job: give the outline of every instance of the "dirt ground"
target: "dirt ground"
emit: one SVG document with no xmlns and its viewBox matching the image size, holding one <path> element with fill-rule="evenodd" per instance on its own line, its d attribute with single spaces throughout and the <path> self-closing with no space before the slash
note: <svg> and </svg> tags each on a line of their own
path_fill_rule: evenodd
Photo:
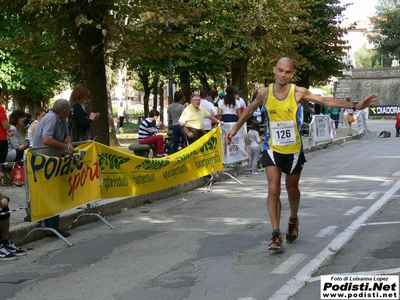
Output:
<svg viewBox="0 0 400 300">
<path fill-rule="evenodd" d="M 137 138 L 135 137 L 121 137 L 117 136 L 118 141 L 120 146 L 114 147 L 117 149 L 121 151 L 128 152 L 128 153 L 132 153 L 133 152 L 128 149 L 129 145 L 135 142 L 137 142 Z"/>
</svg>

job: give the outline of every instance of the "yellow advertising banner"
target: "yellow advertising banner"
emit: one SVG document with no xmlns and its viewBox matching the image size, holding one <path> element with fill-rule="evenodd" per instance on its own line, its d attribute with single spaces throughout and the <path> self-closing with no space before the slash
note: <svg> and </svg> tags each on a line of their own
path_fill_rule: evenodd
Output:
<svg viewBox="0 0 400 300">
<path fill-rule="evenodd" d="M 31 149 L 26 151 L 27 186 L 30 200 L 32 223 L 61 213 L 72 208 L 103 198 L 112 198 L 138 195 L 155 192 L 205 176 L 223 169 L 222 150 L 222 144 L 220 128 L 216 127 L 194 143 L 183 149 L 169 156 L 162 158 L 145 158 L 117 150 L 102 144 L 91 141 L 76 146 L 73 157 L 55 157 L 42 155 Z"/>
<path fill-rule="evenodd" d="M 26 151 L 26 156 L 27 186 L 29 194 L 32 223 L 33 222 L 44 219 L 50 216 L 56 215 L 67 210 L 100 198 L 100 172 L 96 152 L 94 151 L 93 142 L 89 142 L 80 145 L 75 148 L 74 156 L 56 157 L 43 155 L 31 150 Z"/>
<path fill-rule="evenodd" d="M 223 169 L 221 136 L 219 127 L 217 127 L 189 146 L 169 156 L 162 158 L 145 158 L 133 155 L 113 149 L 102 144 L 96 143 L 98 158 L 102 180 L 101 195 L 106 198 L 139 195 L 158 191 L 202 177 Z"/>
</svg>

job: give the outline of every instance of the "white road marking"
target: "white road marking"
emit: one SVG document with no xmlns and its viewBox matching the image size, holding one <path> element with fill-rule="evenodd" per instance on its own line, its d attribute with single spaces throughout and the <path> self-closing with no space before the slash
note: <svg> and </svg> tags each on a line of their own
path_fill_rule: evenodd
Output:
<svg viewBox="0 0 400 300">
<path fill-rule="evenodd" d="M 321 230 L 315 237 L 326 237 L 332 235 L 335 231 L 338 226 L 327 226 L 327 227 Z"/>
<path fill-rule="evenodd" d="M 304 267 L 290 280 L 277 291 L 270 299 L 277 300 L 289 299 L 289 298 L 294 296 L 311 278 L 312 274 L 318 270 L 324 262 L 328 260 L 339 251 L 341 247 L 348 242 L 360 227 L 375 213 L 384 205 L 389 201 L 393 194 L 399 190 L 400 186 L 400 181 L 399 181 L 392 187 L 377 201 L 366 211 L 341 233 L 336 236 L 321 252 Z"/>
<path fill-rule="evenodd" d="M 286 274 L 293 270 L 299 263 L 307 257 L 307 255 L 303 254 L 295 254 L 291 256 L 279 266 L 270 273 L 275 274 Z"/>
<path fill-rule="evenodd" d="M 382 222 L 368 223 L 362 224 L 362 226 L 366 226 L 381 225 L 387 225 L 400 224 L 400 221 L 395 221 L 391 222 Z"/>
<path fill-rule="evenodd" d="M 380 186 L 388 186 L 392 184 L 393 180 L 387 180 L 383 182 Z"/>
<path fill-rule="evenodd" d="M 365 207 L 362 206 L 356 206 L 354 207 L 343 214 L 345 216 L 347 216 L 354 215 Z"/>
<path fill-rule="evenodd" d="M 380 193 L 378 192 L 372 192 L 364 199 L 369 200 L 371 200 L 376 198 L 376 196 Z"/>
</svg>

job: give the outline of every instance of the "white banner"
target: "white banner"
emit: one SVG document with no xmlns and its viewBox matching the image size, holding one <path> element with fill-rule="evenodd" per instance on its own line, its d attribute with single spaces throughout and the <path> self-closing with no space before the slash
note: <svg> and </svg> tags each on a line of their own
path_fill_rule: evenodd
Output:
<svg viewBox="0 0 400 300">
<path fill-rule="evenodd" d="M 357 126 L 358 134 L 360 134 L 365 133 L 363 132 L 367 130 L 366 118 L 366 114 L 365 111 L 360 111 L 357 116 Z"/>
<path fill-rule="evenodd" d="M 311 122 L 309 126 L 309 147 L 317 146 L 317 143 L 324 142 L 331 143 L 336 136 L 336 132 L 334 124 L 334 120 L 333 120 L 327 115 L 314 115 Z"/>
<path fill-rule="evenodd" d="M 226 134 L 234 127 L 236 123 L 224 123 L 224 125 L 221 125 L 221 130 L 223 146 L 223 164 L 228 165 L 238 163 L 244 161 L 248 159 L 248 146 L 246 142 L 247 130 L 244 124 L 241 129 L 238 130 L 237 134 L 233 137 L 230 145 L 226 145 L 225 138 Z"/>
</svg>

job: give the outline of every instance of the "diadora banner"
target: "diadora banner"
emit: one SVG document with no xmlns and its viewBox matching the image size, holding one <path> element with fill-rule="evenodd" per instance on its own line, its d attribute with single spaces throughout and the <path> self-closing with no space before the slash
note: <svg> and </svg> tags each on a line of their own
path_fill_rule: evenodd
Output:
<svg viewBox="0 0 400 300">
<path fill-rule="evenodd" d="M 400 112 L 400 106 L 396 105 L 385 105 L 381 106 L 369 107 L 369 116 L 393 116 Z"/>
<path fill-rule="evenodd" d="M 73 157 L 54 157 L 43 155 L 32 149 L 26 151 L 27 188 L 29 193 L 32 223 L 61 213 L 72 208 L 103 198 L 112 198 L 138 195 L 158 191 L 205 176 L 223 169 L 221 132 L 218 126 L 196 142 L 178 152 L 163 158 L 144 158 L 120 151 L 99 143 L 90 141 L 76 147 Z"/>
</svg>

